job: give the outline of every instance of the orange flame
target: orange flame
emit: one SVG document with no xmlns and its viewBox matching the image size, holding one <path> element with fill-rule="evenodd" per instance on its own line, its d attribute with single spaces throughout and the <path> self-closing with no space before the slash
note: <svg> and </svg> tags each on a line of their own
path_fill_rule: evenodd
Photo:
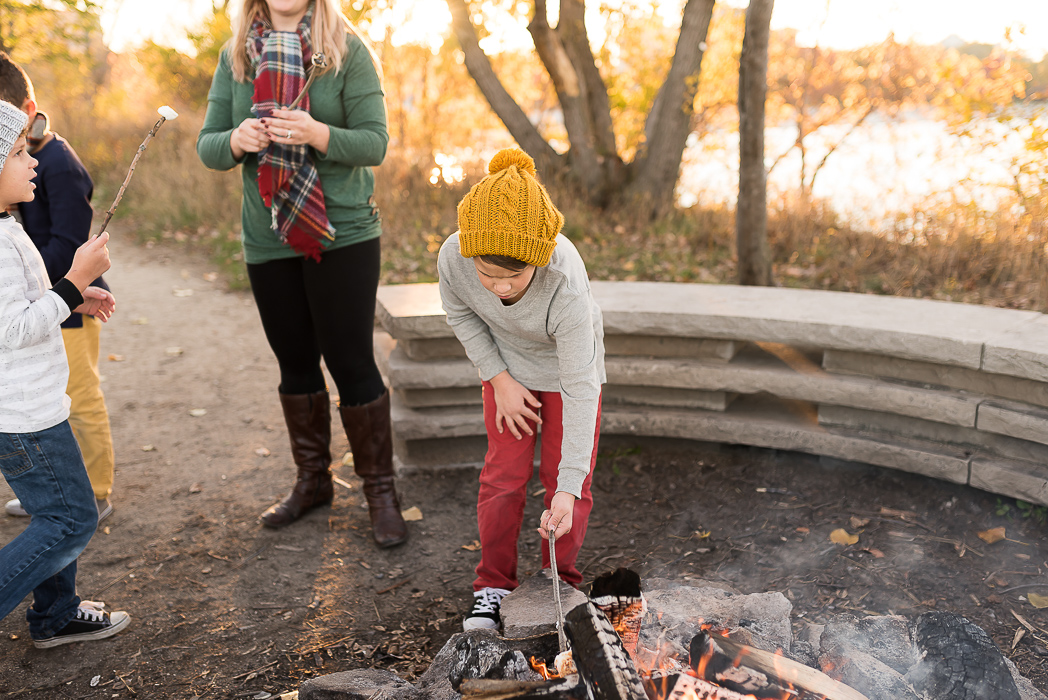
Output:
<svg viewBox="0 0 1048 700">
<path fill-rule="evenodd" d="M 546 680 L 554 680 L 562 678 L 555 670 L 551 669 L 542 661 L 533 656 L 529 660 L 531 667 L 537 672 Z"/>
</svg>

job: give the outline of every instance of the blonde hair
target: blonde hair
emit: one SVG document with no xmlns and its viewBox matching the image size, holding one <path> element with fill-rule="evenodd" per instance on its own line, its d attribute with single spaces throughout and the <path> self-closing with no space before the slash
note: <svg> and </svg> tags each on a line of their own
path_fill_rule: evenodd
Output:
<svg viewBox="0 0 1048 700">
<path fill-rule="evenodd" d="M 323 53 L 327 60 L 327 67 L 316 68 L 318 76 L 328 71 L 339 71 L 346 56 L 346 34 L 356 35 L 365 45 L 381 77 L 380 65 L 371 47 L 343 13 L 336 0 L 315 0 L 315 8 L 312 20 L 312 45 L 314 53 Z M 270 20 L 268 5 L 265 0 L 242 0 L 239 14 L 233 19 L 232 36 L 226 44 L 230 56 L 233 78 L 239 82 L 248 82 L 251 71 L 251 63 L 246 51 L 246 41 L 254 18 L 259 14 Z"/>
</svg>

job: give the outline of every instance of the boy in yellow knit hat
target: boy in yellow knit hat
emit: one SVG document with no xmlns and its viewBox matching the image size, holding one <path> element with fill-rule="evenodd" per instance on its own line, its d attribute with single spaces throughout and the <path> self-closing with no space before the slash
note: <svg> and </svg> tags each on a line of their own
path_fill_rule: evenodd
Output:
<svg viewBox="0 0 1048 700">
<path fill-rule="evenodd" d="M 545 540 L 553 530 L 559 574 L 567 582 L 577 587 L 583 579 L 575 564 L 585 534 L 592 503 L 590 487 L 600 425 L 601 386 L 605 381 L 602 315 L 592 296 L 585 266 L 576 248 L 560 233 L 564 220 L 537 179 L 533 160 L 520 149 L 503 149 L 489 163 L 489 175 L 471 189 L 458 206 L 459 231 L 444 242 L 438 256 L 439 288 L 447 319 L 481 376 L 488 448 L 480 478 L 477 513 L 482 555 L 474 583 L 474 603 L 463 624 L 464 629 L 498 628 L 500 602 L 517 584 L 517 541 L 522 526 L 527 484 L 532 475 L 536 433 L 541 425 L 542 442 L 539 478 L 546 491 L 539 531 Z M 548 549 L 543 547 L 543 566 L 550 566 Z"/>
</svg>

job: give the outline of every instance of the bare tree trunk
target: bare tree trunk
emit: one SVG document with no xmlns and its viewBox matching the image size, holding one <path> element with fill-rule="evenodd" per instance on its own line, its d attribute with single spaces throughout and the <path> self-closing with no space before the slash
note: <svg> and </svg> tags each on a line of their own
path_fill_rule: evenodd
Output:
<svg viewBox="0 0 1048 700">
<path fill-rule="evenodd" d="M 578 56 L 571 56 L 563 43 L 559 32 L 552 29 L 548 23 L 545 0 L 536 0 L 534 13 L 528 29 L 532 36 L 538 54 L 552 80 L 562 111 L 565 129 L 571 146 L 568 155 L 570 168 L 591 199 L 599 199 L 602 188 L 602 175 L 594 145 L 593 123 L 590 117 L 589 93 L 578 68 Z M 562 11 L 565 4 L 571 0 L 562 0 Z"/>
<path fill-rule="evenodd" d="M 765 103 L 767 88 L 768 51 L 770 34 L 770 23 L 774 0 L 750 0 L 746 13 L 745 28 L 740 64 L 738 100 L 740 120 L 740 146 L 739 191 L 736 213 L 736 237 L 739 283 L 746 285 L 771 285 L 771 265 L 767 234 L 767 174 L 764 162 Z"/>
<path fill-rule="evenodd" d="M 453 29 L 465 56 L 466 67 L 491 107 L 520 146 L 532 156 L 541 171 L 557 170 L 562 166 L 561 157 L 544 139 L 522 110 L 504 88 L 479 44 L 470 16 L 467 0 L 446 0 L 453 17 Z"/>
<path fill-rule="evenodd" d="M 656 97 L 645 124 L 645 142 L 634 163 L 633 179 L 629 189 L 632 196 L 649 201 L 653 217 L 673 207 L 675 186 L 678 179 L 683 151 L 692 128 L 694 101 L 698 90 L 702 59 L 715 0 L 687 0 L 683 13 L 681 29 L 669 72 Z"/>
</svg>

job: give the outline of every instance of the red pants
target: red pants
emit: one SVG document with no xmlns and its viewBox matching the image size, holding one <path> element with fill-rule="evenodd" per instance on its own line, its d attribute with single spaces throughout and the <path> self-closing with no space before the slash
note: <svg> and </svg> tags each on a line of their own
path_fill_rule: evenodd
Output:
<svg viewBox="0 0 1048 700">
<path fill-rule="evenodd" d="M 496 405 L 491 384 L 483 381 L 483 402 L 488 448 L 480 478 L 477 513 L 482 554 L 473 586 L 475 591 L 488 587 L 512 590 L 517 587 L 517 543 L 522 526 L 528 483 L 532 476 L 536 437 L 522 433 L 522 439 L 517 440 L 503 422 L 504 431 L 500 434 L 495 426 Z M 537 411 L 542 419 L 539 479 L 545 488 L 544 503 L 547 510 L 556 491 L 563 433 L 563 402 L 559 392 L 532 392 L 543 406 Z M 584 482 L 580 498 L 575 500 L 572 530 L 555 542 L 558 572 L 564 581 L 576 587 L 583 581 L 575 564 L 584 539 L 593 502 L 590 488 L 596 459 L 600 422 L 599 402 L 590 471 Z M 541 539 L 543 568 L 550 567 L 548 542 Z M 530 423 L 533 432 L 537 425 Z"/>
</svg>

